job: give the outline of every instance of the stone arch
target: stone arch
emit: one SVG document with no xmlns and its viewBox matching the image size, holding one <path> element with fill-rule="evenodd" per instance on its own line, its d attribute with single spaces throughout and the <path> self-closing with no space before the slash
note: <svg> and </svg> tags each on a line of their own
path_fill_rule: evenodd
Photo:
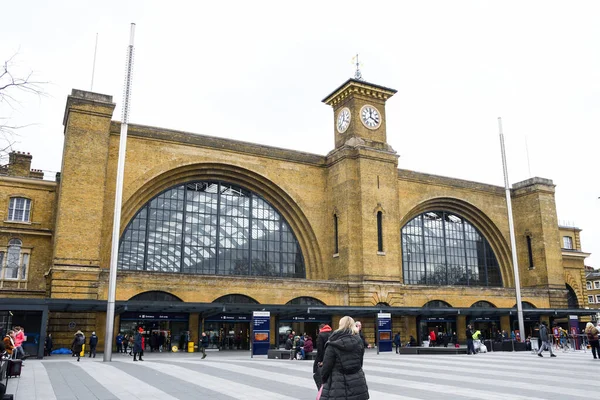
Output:
<svg viewBox="0 0 600 400">
<path fill-rule="evenodd" d="M 498 308 L 493 303 L 486 301 L 482 300 L 474 303 L 469 307 L 473 308 Z"/>
<path fill-rule="evenodd" d="M 163 291 L 145 291 L 147 292 L 142 292 L 130 298 L 129 301 L 158 301 L 179 302 L 184 302 L 179 297 L 167 292 Z"/>
<path fill-rule="evenodd" d="M 195 180 L 220 180 L 239 185 L 260 195 L 272 205 L 286 220 L 298 240 L 304 260 L 307 279 L 327 279 L 323 266 L 320 248 L 315 234 L 310 223 L 296 200 L 274 182 L 257 173 L 244 168 L 233 165 L 216 163 L 199 163 L 181 166 L 165 172 L 159 169 L 149 171 L 146 175 L 132 182 L 130 186 L 139 188 L 125 201 L 122 209 L 121 228 L 121 236 L 129 221 L 134 217 L 138 210 L 154 197 L 160 193 L 174 186 Z"/>
<path fill-rule="evenodd" d="M 568 305 L 566 306 L 569 308 L 579 308 L 579 301 L 576 293 L 572 287 L 568 284 L 566 284 L 567 296 L 567 301 Z"/>
<path fill-rule="evenodd" d="M 306 296 L 300 296 L 302 297 L 297 297 L 290 300 L 285 304 L 288 305 L 308 305 L 325 306 L 326 304 L 322 301 L 314 297 Z"/>
<path fill-rule="evenodd" d="M 511 251 L 507 242 L 498 228 L 485 213 L 475 206 L 463 200 L 454 198 L 444 197 L 440 197 L 427 200 L 419 204 L 412 209 L 401 219 L 400 224 L 401 229 L 410 221 L 417 216 L 428 211 L 449 211 L 463 217 L 477 229 L 489 243 L 498 261 L 504 287 L 514 287 L 514 278 L 512 271 Z"/>
<path fill-rule="evenodd" d="M 452 308 L 452 307 L 448 302 L 441 300 L 431 300 L 424 304 L 422 307 L 427 308 Z"/>
<path fill-rule="evenodd" d="M 564 276 L 567 289 L 568 291 L 569 287 L 573 292 L 573 293 L 576 297 L 578 305 L 579 304 L 584 304 L 581 300 L 585 297 L 583 297 L 582 289 L 580 286 L 579 282 L 570 274 L 566 271 L 565 272 Z"/>
<path fill-rule="evenodd" d="M 261 304 L 256 300 L 249 296 L 241 294 L 228 294 L 220 297 L 212 301 L 212 303 L 222 303 L 231 304 L 235 303 L 252 304 Z"/>
</svg>

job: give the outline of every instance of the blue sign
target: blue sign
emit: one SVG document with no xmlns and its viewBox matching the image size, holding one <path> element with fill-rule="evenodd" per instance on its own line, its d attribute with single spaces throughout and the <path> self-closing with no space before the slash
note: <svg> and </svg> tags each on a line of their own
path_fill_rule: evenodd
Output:
<svg viewBox="0 0 600 400">
<path fill-rule="evenodd" d="M 254 311 L 252 319 L 252 355 L 267 355 L 270 345 L 270 311 Z"/>
<path fill-rule="evenodd" d="M 379 313 L 377 316 L 378 351 L 383 352 L 391 352 L 392 350 L 393 337 L 392 332 L 392 328 L 391 313 Z"/>
</svg>

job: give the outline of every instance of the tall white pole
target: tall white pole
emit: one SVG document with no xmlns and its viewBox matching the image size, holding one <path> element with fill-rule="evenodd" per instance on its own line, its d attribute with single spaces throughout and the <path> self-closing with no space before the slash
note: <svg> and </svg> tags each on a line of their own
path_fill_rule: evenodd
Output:
<svg viewBox="0 0 600 400">
<path fill-rule="evenodd" d="M 91 81 L 90 91 L 93 91 L 93 87 L 95 71 L 96 59 L 97 52 L 98 36 L 98 32 L 96 35 L 95 48 L 94 52 L 93 65 Z"/>
<path fill-rule="evenodd" d="M 120 229 L 121 211 L 124 168 L 126 148 L 131 90 L 134 46 L 134 42 L 135 24 L 132 22 L 130 30 L 130 40 L 127 53 L 126 76 L 122 109 L 122 117 L 120 135 L 116 184 L 112 239 L 107 309 L 106 322 L 106 330 L 103 361 L 111 361 L 114 330 L 114 320 L 116 289 L 117 267 Z"/>
<path fill-rule="evenodd" d="M 499 128 L 499 132 L 501 148 L 504 177 L 508 217 L 510 238 L 512 254 L 513 270 L 514 274 L 516 298 L 518 319 L 520 336 L 520 341 L 524 341 L 524 334 L 525 336 L 523 314 L 521 296 L 519 271 L 516 248 L 516 241 L 515 237 L 512 207 L 511 196 L 508 176 L 505 150 L 504 137 L 502 127 L 502 121 L 500 117 L 498 118 Z"/>
</svg>

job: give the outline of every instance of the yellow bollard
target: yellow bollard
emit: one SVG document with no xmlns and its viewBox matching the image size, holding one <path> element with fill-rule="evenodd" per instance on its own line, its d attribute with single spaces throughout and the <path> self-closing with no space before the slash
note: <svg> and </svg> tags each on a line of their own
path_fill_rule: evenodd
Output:
<svg viewBox="0 0 600 400">
<path fill-rule="evenodd" d="M 189 342 L 188 343 L 188 347 L 187 351 L 191 353 L 195 352 L 194 351 L 194 343 L 195 342 L 191 341 Z"/>
</svg>

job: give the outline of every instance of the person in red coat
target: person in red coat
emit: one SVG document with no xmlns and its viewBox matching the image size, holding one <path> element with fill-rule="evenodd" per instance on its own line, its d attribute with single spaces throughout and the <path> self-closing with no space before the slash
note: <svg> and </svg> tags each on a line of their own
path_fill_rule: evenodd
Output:
<svg viewBox="0 0 600 400">
<path fill-rule="evenodd" d="M 432 346 L 432 347 L 436 345 L 436 334 L 434 330 L 431 330 L 429 334 L 430 342 L 430 346 Z"/>
<path fill-rule="evenodd" d="M 305 354 L 313 351 L 314 350 L 312 338 L 311 337 L 307 335 L 305 338 L 304 346 Z"/>
</svg>

